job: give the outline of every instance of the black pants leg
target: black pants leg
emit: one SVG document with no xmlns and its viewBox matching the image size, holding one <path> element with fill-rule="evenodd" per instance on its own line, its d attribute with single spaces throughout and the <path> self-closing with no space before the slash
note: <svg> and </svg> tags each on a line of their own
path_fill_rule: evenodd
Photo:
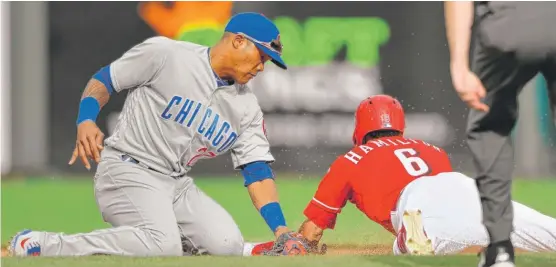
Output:
<svg viewBox="0 0 556 267">
<path fill-rule="evenodd" d="M 487 91 L 485 103 L 491 107 L 488 113 L 472 110 L 469 115 L 468 122 L 467 142 L 473 156 L 474 162 L 478 172 L 476 183 L 480 194 L 483 212 L 483 222 L 490 236 L 491 243 L 508 240 L 513 229 L 513 212 L 511 202 L 511 194 L 512 174 L 514 167 L 514 160 L 513 149 L 510 134 L 516 123 L 518 107 L 517 96 L 526 83 L 537 74 L 538 68 L 534 65 L 521 64 L 515 57 L 513 53 L 503 52 L 493 49 L 482 47 L 480 40 L 476 42 L 472 69 L 480 78 Z"/>
<path fill-rule="evenodd" d="M 541 69 L 541 72 L 546 80 L 547 88 L 550 101 L 552 114 L 553 118 L 556 118 L 556 55 L 546 60 Z"/>
</svg>

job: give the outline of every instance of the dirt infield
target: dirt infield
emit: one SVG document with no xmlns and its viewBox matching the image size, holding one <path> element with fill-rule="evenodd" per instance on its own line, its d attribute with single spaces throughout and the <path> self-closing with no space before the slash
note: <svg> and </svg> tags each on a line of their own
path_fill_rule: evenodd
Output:
<svg viewBox="0 0 556 267">
<path fill-rule="evenodd" d="M 327 255 L 393 255 L 392 248 L 392 244 L 384 244 L 362 245 L 333 245 L 327 245 Z M 474 246 L 465 249 L 457 254 L 464 255 L 475 255 L 481 251 L 482 247 L 478 246 Z M 521 249 L 516 248 L 516 253 L 522 253 L 527 252 Z"/>
<path fill-rule="evenodd" d="M 336 245 L 332 244 L 327 246 L 327 251 L 326 255 L 392 255 L 392 244 L 384 244 L 362 245 Z"/>
<path fill-rule="evenodd" d="M 337 245 L 333 244 L 331 245 L 327 245 L 326 255 L 392 255 L 392 244 L 384 244 L 362 245 L 348 245 L 350 244 L 342 245 Z M 476 254 L 480 251 L 481 247 L 471 247 L 461 252 L 460 254 Z M 8 257 L 8 252 L 6 246 L 2 246 L 1 253 L 1 257 Z M 524 250 L 516 249 L 516 253 L 520 253 L 524 252 Z"/>
<path fill-rule="evenodd" d="M 327 255 L 387 255 L 392 254 L 392 250 L 390 245 L 371 245 L 367 246 L 349 245 L 327 245 Z M 2 250 L 1 257 L 8 257 L 8 252 L 6 247 L 2 245 Z"/>
</svg>

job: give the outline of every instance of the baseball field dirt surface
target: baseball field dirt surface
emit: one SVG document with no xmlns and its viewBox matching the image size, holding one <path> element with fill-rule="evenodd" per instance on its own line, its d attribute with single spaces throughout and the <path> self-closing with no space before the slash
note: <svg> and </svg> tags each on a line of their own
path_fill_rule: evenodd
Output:
<svg viewBox="0 0 556 267">
<path fill-rule="evenodd" d="M 28 266 L 77 267 L 100 266 L 106 267 L 141 266 L 157 267 L 170 266 L 261 266 L 269 267 L 282 266 L 342 266 L 351 267 L 368 266 L 372 267 L 389 266 L 397 267 L 428 266 L 477 266 L 476 254 L 471 252 L 467 255 L 426 257 L 391 256 L 392 235 L 369 220 L 352 206 L 348 205 L 339 216 L 335 231 L 326 231 L 323 240 L 328 246 L 328 252 L 326 256 L 286 257 L 216 257 L 134 258 L 110 256 L 95 256 L 75 258 L 10 258 L 2 257 L 2 266 Z M 109 227 L 101 218 L 94 199 L 92 181 L 83 177 L 77 178 L 32 177 L 24 179 L 2 181 L 2 226 L 1 242 L 5 245 L 12 235 L 24 228 L 71 233 L 87 232 L 96 229 Z M 258 242 L 272 240 L 272 235 L 261 217 L 253 207 L 239 175 L 225 178 L 196 177 L 197 185 L 230 212 L 239 226 L 247 242 Z M 313 194 L 318 184 L 318 179 L 290 176 L 286 177 L 278 175 L 278 183 L 281 202 L 289 225 L 292 229 L 296 229 L 304 219 L 302 212 Z M 556 190 L 556 179 L 518 180 L 514 183 L 513 198 L 550 216 L 556 216 L 556 208 L 553 204 L 553 194 Z M 548 253 L 519 253 L 518 266 L 556 266 L 556 254 Z"/>
</svg>

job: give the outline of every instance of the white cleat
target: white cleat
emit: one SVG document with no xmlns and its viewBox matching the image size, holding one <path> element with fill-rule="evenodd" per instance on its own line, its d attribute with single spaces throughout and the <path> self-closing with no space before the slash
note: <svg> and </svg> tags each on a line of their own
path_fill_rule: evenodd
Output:
<svg viewBox="0 0 556 267">
<path fill-rule="evenodd" d="M 509 260 L 500 260 L 489 266 L 490 267 L 516 267 L 515 263 Z M 478 267 L 485 267 L 485 258 L 484 253 L 481 253 L 481 257 Z"/>
<path fill-rule="evenodd" d="M 41 252 L 41 247 L 39 241 L 40 236 L 41 232 L 39 232 L 28 230 L 23 230 L 15 235 L 10 242 L 8 248 L 8 255 L 11 256 L 21 257 L 30 256 L 40 256 Z"/>
<path fill-rule="evenodd" d="M 494 259 L 494 263 L 492 263 L 492 265 L 487 266 L 486 263 L 486 250 L 481 251 L 480 255 L 479 253 L 480 259 L 480 263 L 479 261 L 478 267 L 515 267 L 515 265 L 513 257 L 507 252 L 506 251 L 504 247 L 498 247 L 495 258 Z"/>
<path fill-rule="evenodd" d="M 405 211 L 403 215 L 403 222 L 401 231 L 406 231 L 402 235 L 398 235 L 398 239 L 402 240 L 397 240 L 403 248 L 404 253 L 414 255 L 434 255 L 434 250 L 432 245 L 432 241 L 428 238 L 426 234 L 423 226 L 421 213 L 420 209 L 415 211 Z"/>
</svg>

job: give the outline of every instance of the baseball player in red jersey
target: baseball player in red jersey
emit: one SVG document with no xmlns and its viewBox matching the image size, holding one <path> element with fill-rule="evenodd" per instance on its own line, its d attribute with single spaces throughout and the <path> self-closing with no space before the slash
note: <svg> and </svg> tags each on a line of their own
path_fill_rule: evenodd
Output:
<svg viewBox="0 0 556 267">
<path fill-rule="evenodd" d="M 304 211 L 307 218 L 300 228 L 297 240 L 289 240 L 289 246 L 273 246 L 273 253 L 282 255 L 303 254 L 319 242 L 325 229 L 334 229 L 336 218 L 348 201 L 352 203 L 370 219 L 381 225 L 397 237 L 393 245 L 393 254 L 454 254 L 473 248 L 480 248 L 488 245 L 488 236 L 481 222 L 481 211 L 479 197 L 473 179 L 453 171 L 448 155 L 440 148 L 422 141 L 403 137 L 405 122 L 403 107 L 396 99 L 386 95 L 376 95 L 362 101 L 355 114 L 355 128 L 353 136 L 354 148 L 337 159 L 331 166 L 319 185 L 316 193 Z M 513 202 L 516 213 L 515 230 L 512 237 L 516 247 L 529 251 L 556 251 L 556 219 L 549 217 L 521 204 Z M 269 249 L 272 243 L 264 243 L 253 249 L 253 254 L 261 253 L 265 248 Z"/>
</svg>

